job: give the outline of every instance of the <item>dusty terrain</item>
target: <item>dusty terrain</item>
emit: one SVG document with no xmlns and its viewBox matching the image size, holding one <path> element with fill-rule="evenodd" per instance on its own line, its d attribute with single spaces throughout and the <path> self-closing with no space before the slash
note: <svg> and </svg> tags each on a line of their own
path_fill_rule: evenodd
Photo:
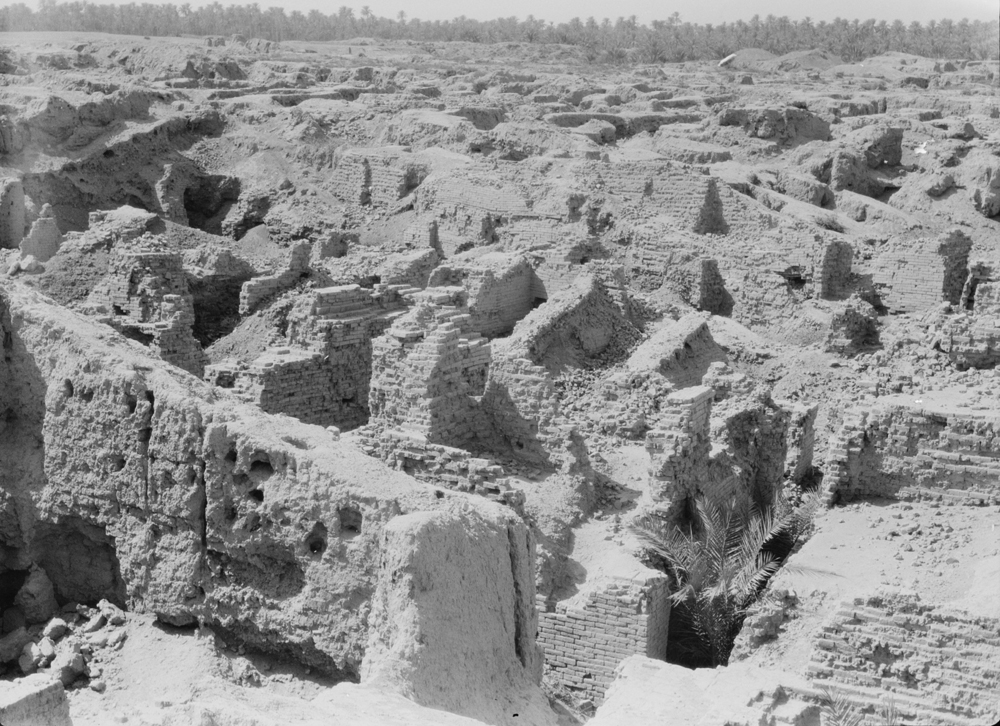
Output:
<svg viewBox="0 0 1000 726">
<path fill-rule="evenodd" d="M 572 47 L 355 40 L 321 43 L 60 33 L 0 35 L 6 70 L 0 77 L 0 587 L 0 722 L 10 724 L 251 724 L 356 722 L 377 724 L 778 723 L 818 726 L 824 693 L 842 693 L 874 724 L 876 707 L 892 697 L 902 724 L 992 724 L 1000 708 L 1000 411 L 996 367 L 1000 360 L 1000 104 L 997 63 L 888 54 L 850 65 L 823 53 L 770 54 L 748 48 L 727 61 L 617 67 L 589 64 Z M 662 662 L 670 651 L 670 580 L 644 555 L 629 525 L 643 513 L 687 523 L 696 499 L 800 497 L 815 491 L 825 507 L 743 628 L 728 669 L 690 671 Z"/>
</svg>

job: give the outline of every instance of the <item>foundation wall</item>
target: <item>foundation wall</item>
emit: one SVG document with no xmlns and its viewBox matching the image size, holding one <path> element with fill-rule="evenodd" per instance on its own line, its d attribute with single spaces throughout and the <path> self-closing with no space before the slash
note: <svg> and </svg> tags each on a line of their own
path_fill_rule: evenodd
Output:
<svg viewBox="0 0 1000 726">
<path fill-rule="evenodd" d="M 661 577 L 640 583 L 628 581 L 612 584 L 602 590 L 589 594 L 581 607 L 560 603 L 548 604 L 541 595 L 538 599 L 539 621 L 538 642 L 544 647 L 546 666 L 554 681 L 600 704 L 614 677 L 614 672 L 619 662 L 628 656 L 638 654 L 661 660 L 665 659 L 669 618 L 669 592 L 666 577 Z"/>
<path fill-rule="evenodd" d="M 847 698 L 859 707 L 874 706 L 877 713 L 886 696 L 891 696 L 897 710 L 906 722 L 932 726 L 952 725 L 958 723 L 988 723 L 995 717 L 997 672 L 995 664 L 1000 656 L 1000 622 L 991 618 L 975 618 L 960 612 L 950 612 L 911 600 L 890 601 L 877 596 L 845 602 L 816 637 L 806 674 L 815 684 Z"/>
<path fill-rule="evenodd" d="M 857 411 L 846 417 L 842 428 L 831 442 L 825 466 L 825 481 L 830 494 L 848 500 L 871 497 L 926 497 L 958 502 L 1000 502 L 1000 419 L 989 416 L 904 406 L 887 406 L 871 411 Z"/>
</svg>

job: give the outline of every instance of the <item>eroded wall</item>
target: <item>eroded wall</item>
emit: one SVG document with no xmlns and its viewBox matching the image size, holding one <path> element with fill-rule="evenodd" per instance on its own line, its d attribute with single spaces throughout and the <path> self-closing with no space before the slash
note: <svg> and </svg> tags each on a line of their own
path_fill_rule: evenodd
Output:
<svg viewBox="0 0 1000 726">
<path fill-rule="evenodd" d="M 13 281 L 0 289 L 4 355 L 0 392 L 5 433 L 0 439 L 0 473 L 5 501 L 0 526 L 4 567 L 24 569 L 34 560 L 47 568 L 61 601 L 109 598 L 177 625 L 204 619 L 227 639 L 273 653 L 283 653 L 336 678 L 357 679 L 369 635 L 369 606 L 381 576 L 382 529 L 393 517 L 413 511 L 450 508 L 464 495 L 438 492 L 370 458 L 320 428 L 264 414 L 148 356 L 145 350 L 101 325 L 57 307 Z M 508 537 L 526 538 L 525 525 L 506 509 L 475 496 L 460 505 L 502 525 L 503 552 L 481 555 L 509 560 Z M 531 618 L 534 607 L 533 565 L 522 565 L 513 586 L 502 585 L 502 596 Z M 534 630 L 526 627 L 519 636 L 522 649 L 533 647 Z"/>
</svg>

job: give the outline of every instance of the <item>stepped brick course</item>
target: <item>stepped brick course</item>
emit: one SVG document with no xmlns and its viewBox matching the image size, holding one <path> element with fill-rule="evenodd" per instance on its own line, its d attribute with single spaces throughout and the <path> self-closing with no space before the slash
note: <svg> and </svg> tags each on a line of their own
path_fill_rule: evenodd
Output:
<svg viewBox="0 0 1000 726">
<path fill-rule="evenodd" d="M 898 497 L 927 496 L 947 501 L 1000 502 L 1000 420 L 995 413 L 984 413 L 967 410 L 960 411 L 887 401 L 870 409 L 849 414 L 829 447 L 825 469 L 828 492 L 848 500 L 876 496 Z"/>
<path fill-rule="evenodd" d="M 886 695 L 890 695 L 904 723 L 925 726 L 950 726 L 954 724 L 993 723 L 999 714 L 995 687 L 1000 656 L 1000 623 L 996 619 L 971 616 L 963 612 L 922 604 L 915 598 L 869 597 L 845 602 L 814 639 L 807 675 L 816 684 L 843 695 L 859 706 L 880 706 Z"/>
</svg>

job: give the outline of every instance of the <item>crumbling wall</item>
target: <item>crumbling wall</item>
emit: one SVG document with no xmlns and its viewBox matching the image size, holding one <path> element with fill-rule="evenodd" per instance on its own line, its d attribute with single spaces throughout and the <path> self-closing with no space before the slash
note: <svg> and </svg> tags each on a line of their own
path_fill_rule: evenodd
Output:
<svg viewBox="0 0 1000 726">
<path fill-rule="evenodd" d="M 192 334 L 195 322 L 193 299 L 189 293 L 180 254 L 140 248 L 136 250 L 117 250 L 112 254 L 106 276 L 94 287 L 87 302 L 101 314 L 100 319 L 129 337 L 145 344 L 164 360 L 199 377 L 203 374 L 208 358 Z"/>
<path fill-rule="evenodd" d="M 21 257 L 32 256 L 40 262 L 46 262 L 54 256 L 58 251 L 62 241 L 62 237 L 50 205 L 45 204 L 42 208 L 37 219 L 33 222 L 28 233 L 20 242 Z"/>
<path fill-rule="evenodd" d="M 372 340 L 383 333 L 403 308 L 400 286 L 380 286 L 373 291 L 356 285 L 346 285 L 317 289 L 301 298 L 289 314 L 285 345 L 274 346 L 249 364 L 225 362 L 208 366 L 206 377 L 220 385 L 230 388 L 239 396 L 258 405 L 266 412 L 287 414 L 306 422 L 349 429 L 363 425 L 369 419 L 369 389 L 373 366 Z"/>
<path fill-rule="evenodd" d="M 687 502 L 697 494 L 703 482 L 708 480 L 708 459 L 711 448 L 710 427 L 711 404 L 714 397 L 714 390 L 705 386 L 696 386 L 674 392 L 667 397 L 662 422 L 664 428 L 651 431 L 646 435 L 646 449 L 650 456 L 650 492 L 655 508 L 666 518 L 677 519 L 683 515 Z"/>
<path fill-rule="evenodd" d="M 668 161 L 637 161 L 609 164 L 583 162 L 574 170 L 583 187 L 594 186 L 603 194 L 612 195 L 649 213 L 668 218 L 677 225 L 677 229 L 696 234 L 723 233 L 728 231 L 721 198 L 715 178 L 698 170 Z"/>
<path fill-rule="evenodd" d="M 2 178 L 0 182 L 0 249 L 16 249 L 21 242 L 25 229 L 25 202 L 23 186 L 19 179 L 11 178 Z"/>
<path fill-rule="evenodd" d="M 87 537 L 97 533 L 123 584 L 124 603 L 132 610 L 157 613 L 166 622 L 181 624 L 204 620 L 228 641 L 289 657 L 337 678 L 357 679 L 369 635 L 368 604 L 377 587 L 385 524 L 398 514 L 448 507 L 452 493 L 436 497 L 433 489 L 388 469 L 320 428 L 273 416 L 216 394 L 209 385 L 181 374 L 108 333 L 102 325 L 51 304 L 15 281 L 0 288 L 4 375 L 0 398 L 9 413 L 0 418 L 0 476 L 4 477 L 0 538 L 7 560 L 26 568 L 33 558 L 47 552 L 82 579 L 100 582 Z M 520 636 L 508 631 L 510 648 L 520 641 L 524 670 L 533 672 L 533 566 L 524 528 L 476 497 L 462 506 L 483 515 L 491 541 L 515 543 L 498 549 L 471 547 L 465 534 L 455 546 L 470 556 L 504 563 L 505 581 L 482 569 L 492 606 L 522 613 Z M 462 573 L 434 554 L 434 575 L 457 584 Z M 469 620 L 472 644 L 484 625 Z M 493 668 L 488 663 L 469 660 L 467 668 Z M 56 592 L 68 584 L 55 574 Z"/>
<path fill-rule="evenodd" d="M 714 340 L 709 329 L 706 316 L 702 314 L 692 313 L 660 329 L 637 347 L 625 364 L 630 371 L 656 371 L 677 389 L 700 385 L 711 364 L 715 362 L 727 362 L 727 354 Z"/>
<path fill-rule="evenodd" d="M 553 296 L 542 306 L 534 310 L 516 326 L 511 336 L 503 341 L 504 358 L 523 357 L 555 374 L 568 367 L 588 367 L 600 362 L 608 362 L 622 358 L 640 337 L 638 330 L 627 320 L 611 298 L 605 285 L 595 275 L 583 275 L 569 287 Z"/>
<path fill-rule="evenodd" d="M 372 688 L 398 692 L 420 704 L 506 726 L 525 723 L 554 726 L 555 717 L 536 685 L 541 679 L 543 655 L 535 640 L 538 621 L 534 598 L 534 543 L 527 527 L 515 514 L 496 505 L 474 508 L 456 503 L 435 511 L 416 512 L 397 517 L 385 526 L 381 536 L 376 589 L 372 601 L 369 638 L 362 670 L 362 682 Z"/>
<path fill-rule="evenodd" d="M 665 575 L 642 581 L 624 580 L 590 592 L 581 603 L 547 602 L 542 595 L 538 595 L 538 640 L 545 651 L 545 661 L 549 676 L 554 682 L 597 704 L 602 703 L 619 662 L 631 655 L 641 654 L 657 660 L 665 660 L 670 610 L 669 585 Z"/>
<path fill-rule="evenodd" d="M 393 205 L 416 189 L 428 174 L 428 168 L 404 147 L 385 147 L 359 148 L 346 150 L 337 155 L 333 172 L 329 182 L 335 195 L 353 205 L 384 207 Z"/>
<path fill-rule="evenodd" d="M 425 303 L 399 319 L 373 345 L 374 364 L 369 399 L 372 417 L 380 426 L 420 433 L 428 442 L 456 446 L 469 443 L 476 435 L 477 406 L 472 397 L 482 393 L 469 386 L 469 370 L 486 369 L 490 358 L 490 347 L 479 335 L 463 332 L 468 325 L 467 313 L 438 318 L 436 307 Z"/>
<path fill-rule="evenodd" d="M 265 300 L 295 285 L 299 280 L 308 275 L 311 252 L 311 245 L 307 242 L 298 242 L 291 249 L 291 256 L 286 268 L 275 274 L 253 278 L 243 284 L 240 292 L 239 315 L 245 316 L 251 313 Z"/>
<path fill-rule="evenodd" d="M 872 497 L 930 497 L 947 501 L 1000 502 L 1000 420 L 994 415 L 978 411 L 923 405 L 901 396 L 882 396 L 874 406 L 851 412 L 830 444 L 824 469 L 824 485 L 831 496 L 847 500 Z"/>
<path fill-rule="evenodd" d="M 819 297 L 826 299 L 838 299 L 848 293 L 851 280 L 854 250 L 849 242 L 842 240 L 834 240 L 827 244 L 816 272 Z"/>
<path fill-rule="evenodd" d="M 468 307 L 473 329 L 489 338 L 509 333 L 518 321 L 525 317 L 533 308 L 535 283 L 534 271 L 525 257 L 493 254 L 472 259 L 467 262 L 453 259 L 437 267 L 431 275 L 428 284 L 433 287 L 462 285 L 468 292 Z"/>
<path fill-rule="evenodd" d="M 935 240 L 902 240 L 892 243 L 875 261 L 872 267 L 873 281 L 884 305 L 891 311 L 909 312 L 931 308 L 943 302 L 959 304 L 968 273 L 968 257 L 973 242 L 963 231 L 956 229 Z"/>
<path fill-rule="evenodd" d="M 890 694 L 897 711 L 905 722 L 942 726 L 959 722 L 987 723 L 996 716 L 996 663 L 1000 655 L 1000 623 L 994 618 L 973 617 L 965 613 L 922 603 L 916 596 L 887 595 L 858 598 L 844 602 L 813 640 L 813 649 L 805 672 L 814 684 L 846 698 L 858 708 L 880 708 L 885 696 Z"/>
</svg>

